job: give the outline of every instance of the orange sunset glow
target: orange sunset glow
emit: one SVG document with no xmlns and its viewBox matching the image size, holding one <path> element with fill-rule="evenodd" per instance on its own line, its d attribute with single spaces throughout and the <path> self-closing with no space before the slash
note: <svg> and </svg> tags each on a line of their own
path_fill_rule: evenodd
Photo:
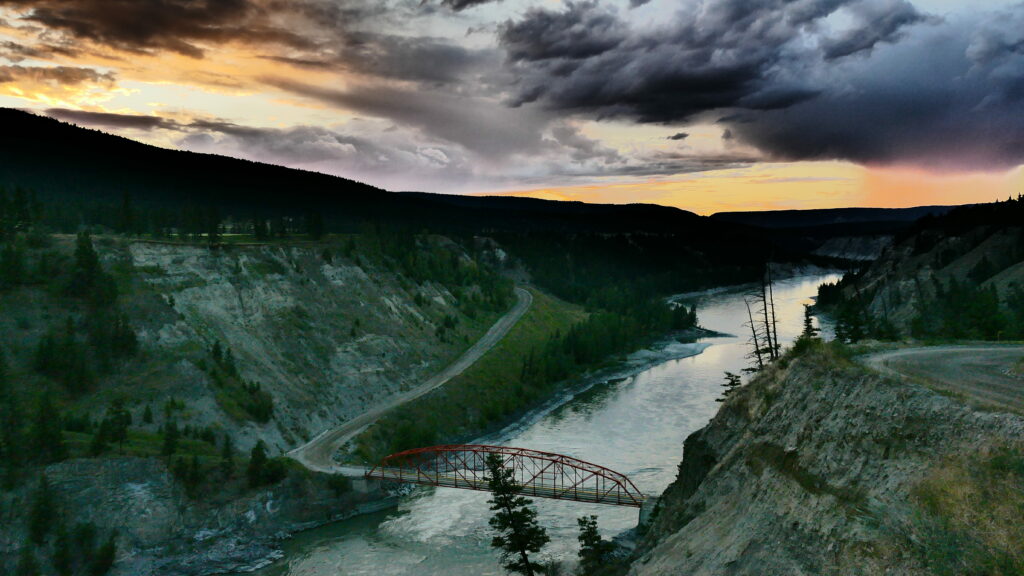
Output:
<svg viewBox="0 0 1024 576">
<path fill-rule="evenodd" d="M 178 11 L 176 2 L 150 5 L 119 1 L 116 10 L 100 0 L 0 2 L 0 106 L 24 109 L 164 147 L 233 156 L 347 177 L 390 190 L 510 195 L 610 203 L 658 203 L 707 214 L 719 211 L 862 206 L 892 207 L 983 202 L 1021 192 L 1020 136 L 1024 114 L 1008 73 L 1017 57 L 997 51 L 1017 34 L 1004 13 L 1011 1 L 993 1 L 983 16 L 949 0 L 925 0 L 901 4 L 897 28 L 884 31 L 840 3 L 815 15 L 814 26 L 795 26 L 766 40 L 755 27 L 732 30 L 734 45 L 714 46 L 716 34 L 690 38 L 674 31 L 727 25 L 705 0 L 594 3 L 466 0 L 364 2 L 335 0 L 200 2 Z M 574 31 L 580 22 L 601 22 L 578 52 L 557 42 L 559 25 Z M 721 88 L 703 84 L 705 74 L 721 78 Z M 141 29 L 132 22 L 162 22 Z M 701 56 L 718 51 L 722 62 Z M 764 18 L 793 18 L 766 12 Z"/>
<path fill-rule="evenodd" d="M 896 208 L 926 205 L 955 205 L 1002 200 L 1024 191 L 1024 169 L 1018 168 L 1002 173 L 949 174 L 931 173 L 917 169 L 869 168 L 845 163 L 797 163 L 793 164 L 768 164 L 747 168 L 726 170 L 655 180 L 534 189 L 502 192 L 498 195 L 610 204 L 651 203 L 677 207 L 705 215 L 726 211 L 816 209 L 861 206 Z"/>
</svg>

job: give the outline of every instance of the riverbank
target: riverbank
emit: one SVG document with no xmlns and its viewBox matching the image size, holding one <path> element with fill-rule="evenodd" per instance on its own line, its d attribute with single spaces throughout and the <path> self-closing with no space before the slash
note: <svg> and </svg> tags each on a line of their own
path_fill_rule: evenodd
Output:
<svg viewBox="0 0 1024 576">
<path fill-rule="evenodd" d="M 663 363 L 688 358 L 703 353 L 713 343 L 696 341 L 705 338 L 729 337 L 729 335 L 698 327 L 676 332 L 658 340 L 649 347 L 634 352 L 608 366 L 584 374 L 574 379 L 575 384 L 569 383 L 557 394 L 538 406 L 516 417 L 513 422 L 496 429 L 477 436 L 464 438 L 466 443 L 501 443 L 506 441 L 518 431 L 528 427 L 554 411 L 595 388 L 625 380 Z"/>
<path fill-rule="evenodd" d="M 684 437 L 706 425 L 719 409 L 724 371 L 738 372 L 749 363 L 742 328 L 747 316 L 742 304 L 742 288 L 699 298 L 700 323 L 718 331 L 695 330 L 666 336 L 642 351 L 621 357 L 566 384 L 563 391 L 529 411 L 518 414 L 517 420 L 483 434 L 462 437 L 457 440 L 504 444 L 564 454 L 606 466 L 628 476 L 646 494 L 659 494 L 676 478 Z M 500 573 L 489 539 L 487 493 L 462 490 L 416 488 L 390 512 L 366 515 L 302 533 L 282 544 L 287 557 L 257 574 L 261 576 L 333 576 L 340 574 L 377 574 L 384 565 L 394 576 L 416 576 L 441 573 L 451 576 L 475 576 Z M 543 558 L 561 563 L 566 574 L 571 572 L 578 545 L 578 516 L 596 514 L 601 531 L 607 539 L 637 526 L 637 509 L 540 499 L 535 501 L 539 520 L 552 538 Z M 776 292 L 781 342 L 789 342 L 802 331 L 803 309 L 821 282 L 834 281 L 835 275 L 781 281 Z"/>
<path fill-rule="evenodd" d="M 1024 419 L 1014 414 L 975 411 L 958 399 L 944 396 L 913 382 L 885 377 L 849 360 L 843 348 L 819 343 L 799 355 L 791 354 L 730 396 L 710 424 L 688 437 L 677 480 L 663 493 L 660 512 L 643 542 L 630 574 L 636 576 L 688 574 L 898 574 L 911 575 L 966 573 L 1019 574 L 1024 568 L 1024 539 L 1018 513 L 1024 502 Z"/>
</svg>

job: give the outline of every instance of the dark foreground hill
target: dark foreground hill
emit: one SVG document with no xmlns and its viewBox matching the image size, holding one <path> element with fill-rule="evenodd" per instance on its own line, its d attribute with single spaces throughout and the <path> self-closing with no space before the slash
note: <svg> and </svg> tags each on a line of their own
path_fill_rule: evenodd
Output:
<svg viewBox="0 0 1024 576">
<path fill-rule="evenodd" d="M 346 227 L 377 218 L 421 226 L 467 229 L 515 229 L 519 228 L 606 231 L 664 231 L 696 233 L 739 233 L 740 227 L 714 222 L 679 209 L 652 205 L 612 206 L 518 198 L 471 198 L 439 194 L 393 193 L 340 177 L 222 156 L 164 149 L 13 109 L 0 109 L 0 185 L 33 189 L 44 199 L 59 199 L 88 204 L 119 204 L 128 193 L 136 204 L 175 208 L 188 204 L 217 205 L 222 213 L 240 216 L 299 212 L 305 209 L 320 209 L 333 227 Z"/>
<path fill-rule="evenodd" d="M 700 216 L 675 208 L 651 205 L 601 205 L 522 198 L 475 197 L 417 193 L 392 193 L 344 178 L 220 156 L 164 149 L 16 110 L 2 109 L 0 113 L 0 188 L 30 190 L 42 206 L 42 221 L 55 231 L 74 232 L 84 227 L 164 239 L 188 236 L 192 241 L 209 234 L 211 227 L 235 233 L 254 233 L 257 222 L 269 225 L 272 236 L 304 236 L 312 217 L 326 233 L 359 233 L 371 229 L 393 238 L 428 232 L 464 239 L 485 236 L 496 240 L 529 270 L 534 280 L 564 297 L 582 302 L 597 290 L 631 284 L 645 293 L 668 293 L 707 285 L 745 281 L 755 277 L 766 259 L 800 260 L 807 250 L 774 244 L 771 232 Z"/>
</svg>

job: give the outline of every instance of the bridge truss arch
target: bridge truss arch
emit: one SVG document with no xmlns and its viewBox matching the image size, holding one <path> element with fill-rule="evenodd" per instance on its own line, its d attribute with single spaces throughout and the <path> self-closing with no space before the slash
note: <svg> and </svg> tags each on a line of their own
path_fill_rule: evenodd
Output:
<svg viewBox="0 0 1024 576">
<path fill-rule="evenodd" d="M 365 474 L 367 478 L 433 486 L 488 491 L 486 458 L 492 454 L 500 456 L 504 466 L 513 471 L 514 479 L 522 488 L 521 494 L 526 496 L 622 506 L 641 507 L 646 498 L 629 478 L 608 468 L 564 455 L 514 447 L 471 444 L 458 445 L 444 445 L 413 449 L 389 455 Z"/>
</svg>

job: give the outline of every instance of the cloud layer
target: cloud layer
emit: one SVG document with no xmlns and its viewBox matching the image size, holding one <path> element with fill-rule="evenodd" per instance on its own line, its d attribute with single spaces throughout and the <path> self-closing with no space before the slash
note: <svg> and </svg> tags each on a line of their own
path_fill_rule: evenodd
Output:
<svg viewBox="0 0 1024 576">
<path fill-rule="evenodd" d="M 631 28 L 617 11 L 594 1 L 567 2 L 563 9 L 536 8 L 499 28 L 499 40 L 520 79 L 512 105 L 531 105 L 592 118 L 626 118 L 643 123 L 678 125 L 710 120 L 714 114 L 729 136 L 753 145 L 775 160 L 841 159 L 864 163 L 903 163 L 942 168 L 1004 168 L 1024 162 L 1024 5 L 1001 12 L 943 20 L 922 12 L 906 0 L 705 0 L 682 8 L 669 23 L 646 29 Z"/>
<path fill-rule="evenodd" d="M 655 176 L 772 161 L 841 159 L 868 165 L 897 164 L 944 170 L 1000 169 L 1024 163 L 1024 4 L 936 16 L 917 0 L 473 0 L 0 0 L 0 96 L 25 99 L 55 117 L 195 150 L 224 153 L 358 177 L 383 186 L 407 188 L 429 184 L 433 190 L 523 186 L 560 179 L 583 183 L 600 179 Z M 188 87 L 199 95 L 169 106 L 167 85 Z M 151 89 L 153 107 L 140 106 L 149 96 L 127 94 Z"/>
</svg>

